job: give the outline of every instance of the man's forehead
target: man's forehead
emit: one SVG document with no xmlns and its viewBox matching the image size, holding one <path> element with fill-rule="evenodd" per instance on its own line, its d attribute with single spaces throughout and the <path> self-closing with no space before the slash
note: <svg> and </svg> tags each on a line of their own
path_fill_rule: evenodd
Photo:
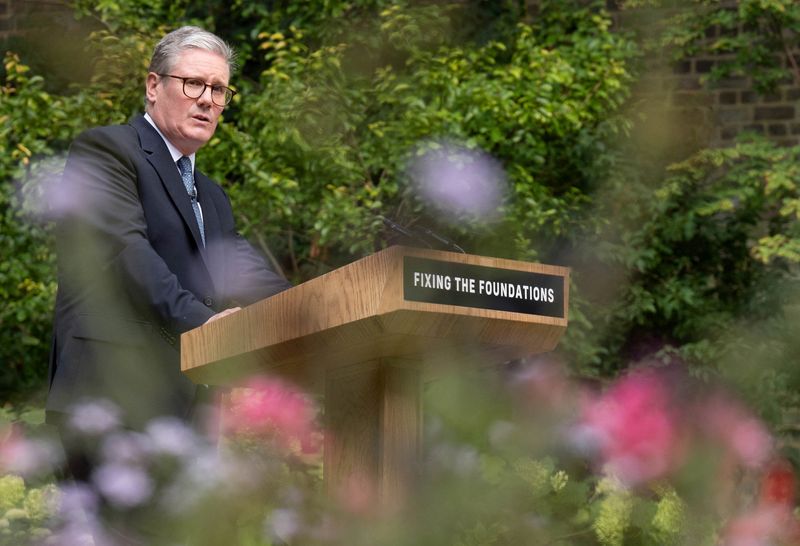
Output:
<svg viewBox="0 0 800 546">
<path fill-rule="evenodd" d="M 225 57 L 215 52 L 197 48 L 187 48 L 178 53 L 173 64 L 172 70 L 194 71 L 198 73 L 184 74 L 188 76 L 201 76 L 209 78 L 214 77 L 228 81 L 230 74 L 230 67 Z"/>
</svg>

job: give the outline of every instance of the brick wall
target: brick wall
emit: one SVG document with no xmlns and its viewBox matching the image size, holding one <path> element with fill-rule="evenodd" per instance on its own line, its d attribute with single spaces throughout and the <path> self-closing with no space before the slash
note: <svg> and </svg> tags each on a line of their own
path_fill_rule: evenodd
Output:
<svg viewBox="0 0 800 546">
<path fill-rule="evenodd" d="M 800 110 L 798 102 L 800 98 L 800 87 L 792 77 L 792 69 L 786 60 L 782 58 L 788 77 L 773 93 L 761 94 L 755 92 L 748 77 L 730 78 L 711 84 L 703 84 L 703 78 L 708 76 L 718 58 L 695 58 L 683 62 L 673 67 L 671 76 L 665 79 L 662 90 L 668 98 L 671 110 L 678 112 L 689 110 L 694 111 L 698 118 L 709 125 L 706 131 L 707 144 L 713 146 L 729 145 L 740 132 L 749 131 L 763 134 L 781 144 L 792 145 L 800 143 Z"/>
<path fill-rule="evenodd" d="M 62 18 L 72 18 L 72 11 L 68 5 L 67 0 L 0 0 L 0 43 L 10 37 L 23 35 L 30 30 L 35 30 L 39 23 L 45 18 L 57 17 Z"/>
<path fill-rule="evenodd" d="M 763 94 L 756 92 L 749 77 L 733 77 L 712 83 L 706 80 L 716 64 L 725 60 L 724 56 L 700 56 L 674 64 L 665 61 L 666 51 L 661 59 L 648 59 L 648 69 L 636 88 L 635 99 L 645 102 L 647 113 L 658 112 L 657 118 L 659 122 L 670 126 L 671 137 L 678 147 L 691 148 L 727 146 L 733 143 L 737 135 L 745 131 L 762 134 L 781 144 L 788 145 L 800 144 L 800 87 L 789 60 L 784 55 L 779 59 L 786 71 L 786 79 L 774 92 Z M 638 14 L 635 20 L 627 21 L 629 16 L 614 9 L 614 0 L 609 0 L 617 28 L 634 28 L 630 25 L 651 25 L 655 32 L 663 19 L 671 14 L 669 9 L 655 10 L 651 13 Z M 739 5 L 737 0 L 721 0 L 722 4 L 734 9 Z M 715 39 L 717 29 L 710 29 L 707 36 Z M 800 51 L 794 51 L 795 58 L 800 60 Z"/>
<path fill-rule="evenodd" d="M 10 36 L 14 31 L 14 25 L 15 21 L 12 15 L 11 2 L 13 0 L 0 0 L 0 41 Z"/>
</svg>

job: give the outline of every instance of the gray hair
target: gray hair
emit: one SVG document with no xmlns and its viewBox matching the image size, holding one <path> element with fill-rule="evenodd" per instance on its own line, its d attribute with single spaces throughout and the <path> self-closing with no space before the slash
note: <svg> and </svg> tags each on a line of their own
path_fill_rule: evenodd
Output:
<svg viewBox="0 0 800 546">
<path fill-rule="evenodd" d="M 220 55 L 226 60 L 230 73 L 236 69 L 236 54 L 232 47 L 219 37 L 212 33 L 196 26 L 184 26 L 165 35 L 156 45 L 147 71 L 159 74 L 170 73 L 178 56 L 183 52 L 190 49 L 202 49 Z M 146 96 L 144 105 L 149 106 Z"/>
</svg>

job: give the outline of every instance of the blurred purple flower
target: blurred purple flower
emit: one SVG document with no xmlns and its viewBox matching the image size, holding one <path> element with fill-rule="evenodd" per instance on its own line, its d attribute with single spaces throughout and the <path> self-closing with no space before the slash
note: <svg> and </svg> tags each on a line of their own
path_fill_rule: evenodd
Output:
<svg viewBox="0 0 800 546">
<path fill-rule="evenodd" d="M 110 434 L 103 438 L 102 447 L 102 456 L 105 461 L 121 464 L 122 463 L 136 463 L 140 462 L 145 458 L 147 447 L 147 439 L 144 434 L 128 431 L 124 432 L 118 431 Z"/>
<path fill-rule="evenodd" d="M 409 161 L 407 172 L 420 198 L 427 202 L 442 212 L 457 217 L 465 215 L 481 219 L 490 219 L 498 214 L 506 192 L 506 178 L 501 164 L 484 152 L 450 142 L 428 142 L 421 145 L 416 155 Z"/>
<path fill-rule="evenodd" d="M 138 467 L 124 464 L 110 463 L 100 467 L 94 472 L 92 479 L 98 491 L 112 504 L 120 508 L 128 508 L 140 505 L 149 499 L 153 491 L 153 483 L 145 471 Z"/>
<path fill-rule="evenodd" d="M 87 485 L 75 483 L 67 483 L 59 486 L 58 503 L 58 508 L 57 512 L 58 520 L 68 527 L 74 525 L 80 525 L 84 526 L 89 522 L 95 521 L 99 504 L 99 500 L 95 491 Z"/>
<path fill-rule="evenodd" d="M 198 437 L 185 423 L 175 418 L 164 417 L 153 420 L 149 423 L 146 429 L 149 450 L 154 453 L 168 455 L 176 457 L 188 456 L 194 452 L 198 443 Z"/>
<path fill-rule="evenodd" d="M 60 214 L 75 210 L 79 207 L 84 206 L 84 201 L 79 194 L 63 182 L 62 174 L 66 158 L 63 154 L 54 156 L 39 158 L 31 163 L 27 173 L 23 178 L 17 181 L 22 199 L 19 205 L 21 210 L 39 220 L 51 220 Z"/>
<path fill-rule="evenodd" d="M 68 423 L 71 428 L 76 431 L 89 436 L 98 436 L 109 432 L 119 426 L 120 422 L 120 411 L 115 405 L 108 401 L 104 400 L 97 400 L 86 402 L 73 406 L 71 409 Z"/>
</svg>

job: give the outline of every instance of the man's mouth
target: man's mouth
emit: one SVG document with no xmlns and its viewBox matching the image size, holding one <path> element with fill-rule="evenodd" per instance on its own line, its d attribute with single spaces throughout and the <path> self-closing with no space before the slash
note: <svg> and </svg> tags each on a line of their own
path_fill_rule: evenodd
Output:
<svg viewBox="0 0 800 546">
<path fill-rule="evenodd" d="M 202 114 L 196 114 L 192 116 L 193 119 L 207 123 L 208 123 L 212 120 L 209 117 Z"/>
</svg>

